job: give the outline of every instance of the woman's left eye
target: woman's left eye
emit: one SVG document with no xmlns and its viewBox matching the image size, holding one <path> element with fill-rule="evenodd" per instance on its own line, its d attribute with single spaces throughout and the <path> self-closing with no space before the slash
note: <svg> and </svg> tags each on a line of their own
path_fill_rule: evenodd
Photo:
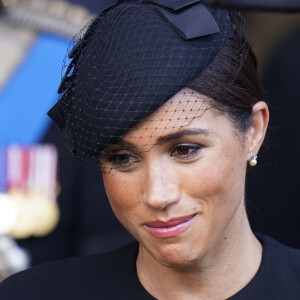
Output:
<svg viewBox="0 0 300 300">
<path fill-rule="evenodd" d="M 180 144 L 173 148 L 171 152 L 171 156 L 174 157 L 181 159 L 190 159 L 197 155 L 202 149 L 202 146 L 198 144 Z"/>
</svg>

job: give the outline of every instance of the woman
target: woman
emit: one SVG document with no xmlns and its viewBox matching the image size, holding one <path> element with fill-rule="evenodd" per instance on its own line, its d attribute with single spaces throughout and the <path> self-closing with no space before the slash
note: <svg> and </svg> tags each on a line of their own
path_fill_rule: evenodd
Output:
<svg viewBox="0 0 300 300">
<path fill-rule="evenodd" d="M 111 5 L 94 20 L 69 54 L 71 60 L 59 90 L 62 95 L 49 114 L 62 130 L 75 157 L 98 166 L 102 169 L 104 183 L 113 211 L 121 222 L 138 241 L 108 254 L 91 256 L 50 263 L 16 275 L 4 282 L 0 287 L 0 296 L 6 299 L 298 299 L 300 294 L 300 252 L 284 246 L 265 236 L 255 236 L 250 229 L 244 202 L 245 180 L 247 165 L 256 166 L 257 154 L 263 142 L 268 123 L 268 108 L 257 80 L 255 58 L 242 32 L 244 25 L 238 14 L 222 10 L 214 10 L 197 1 L 157 1 L 126 1 Z"/>
</svg>

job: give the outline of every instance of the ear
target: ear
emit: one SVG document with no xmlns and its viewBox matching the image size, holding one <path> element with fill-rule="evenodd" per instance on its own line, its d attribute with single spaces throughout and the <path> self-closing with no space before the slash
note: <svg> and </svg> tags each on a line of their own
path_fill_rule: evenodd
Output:
<svg viewBox="0 0 300 300">
<path fill-rule="evenodd" d="M 264 140 L 269 121 L 269 111 L 268 107 L 266 103 L 262 101 L 260 101 L 255 104 L 252 109 L 253 118 L 250 129 L 249 128 L 247 143 L 248 145 L 247 158 L 248 162 L 253 156 L 258 154 L 260 148 Z"/>
</svg>

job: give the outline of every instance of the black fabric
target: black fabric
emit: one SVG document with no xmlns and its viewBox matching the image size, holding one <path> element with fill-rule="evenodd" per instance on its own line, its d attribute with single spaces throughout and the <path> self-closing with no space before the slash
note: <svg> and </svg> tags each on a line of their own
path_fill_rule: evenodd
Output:
<svg viewBox="0 0 300 300">
<path fill-rule="evenodd" d="M 159 0 L 146 0 L 143 2 L 150 2 L 155 3 L 164 7 L 171 8 L 169 9 L 175 10 L 175 11 L 185 7 L 188 5 L 194 4 L 195 3 L 200 1 L 196 0 Z"/>
<path fill-rule="evenodd" d="M 197 6 L 189 7 L 182 11 L 175 14 L 168 11 L 164 9 L 158 8 L 157 9 L 163 16 L 167 21 L 171 23 L 175 30 L 185 39 L 191 39 L 212 34 L 216 34 L 220 32 L 219 26 L 216 21 L 206 7 L 200 3 Z M 199 20 L 196 23 L 195 20 Z"/>
<path fill-rule="evenodd" d="M 0 284 L 0 299 L 11 300 L 40 300 L 65 300 L 112 299 L 116 300 L 153 299 L 143 288 L 139 282 L 136 273 L 135 261 L 138 253 L 138 243 L 133 243 L 108 254 L 85 256 L 77 258 L 54 262 L 39 266 L 28 271 L 22 272 L 14 276 Z"/>
<path fill-rule="evenodd" d="M 87 299 L 127 300 L 142 299 L 146 300 L 155 299 L 144 290 L 137 277 L 135 264 L 139 245 L 135 242 L 108 254 L 87 256 L 49 263 L 15 275 L 0 284 L 0 299 L 11 300 L 29 299 L 34 300 Z M 263 246 L 263 257 L 259 271 L 253 279 L 245 288 L 229 299 L 234 300 L 295 300 L 300 298 L 300 251 L 282 245 L 267 236 L 258 236 Z"/>
<path fill-rule="evenodd" d="M 228 299 L 232 300 L 293 300 L 300 299 L 300 250 L 288 247 L 281 244 L 267 236 L 257 235 L 258 238 L 262 244 L 263 248 L 263 256 L 261 265 L 256 275 L 248 285 L 233 297 Z"/>
</svg>

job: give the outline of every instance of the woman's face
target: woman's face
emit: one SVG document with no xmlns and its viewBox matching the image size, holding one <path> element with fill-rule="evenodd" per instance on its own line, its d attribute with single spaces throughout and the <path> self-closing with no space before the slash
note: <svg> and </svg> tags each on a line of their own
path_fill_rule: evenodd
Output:
<svg viewBox="0 0 300 300">
<path fill-rule="evenodd" d="M 104 167 L 114 167 L 109 174 L 103 174 L 105 188 L 113 210 L 118 219 L 139 242 L 141 247 L 157 261 L 164 265 L 173 267 L 180 266 L 186 266 L 216 251 L 221 251 L 223 243 L 238 231 L 245 217 L 244 204 L 244 190 L 246 167 L 248 155 L 246 143 L 236 131 L 228 118 L 220 115 L 211 107 L 208 99 L 198 94 L 193 96 L 196 100 L 185 104 L 185 109 L 195 111 L 200 116 L 188 121 L 181 129 L 173 130 L 164 107 L 160 108 L 154 117 L 150 116 L 147 120 L 123 136 L 124 146 L 112 146 L 106 151 L 113 154 L 104 155 Z M 182 96 L 178 94 L 171 99 L 173 103 L 169 104 L 168 111 L 180 110 L 182 103 Z M 150 151 L 145 151 L 145 140 L 147 145 L 157 143 Z"/>
</svg>

